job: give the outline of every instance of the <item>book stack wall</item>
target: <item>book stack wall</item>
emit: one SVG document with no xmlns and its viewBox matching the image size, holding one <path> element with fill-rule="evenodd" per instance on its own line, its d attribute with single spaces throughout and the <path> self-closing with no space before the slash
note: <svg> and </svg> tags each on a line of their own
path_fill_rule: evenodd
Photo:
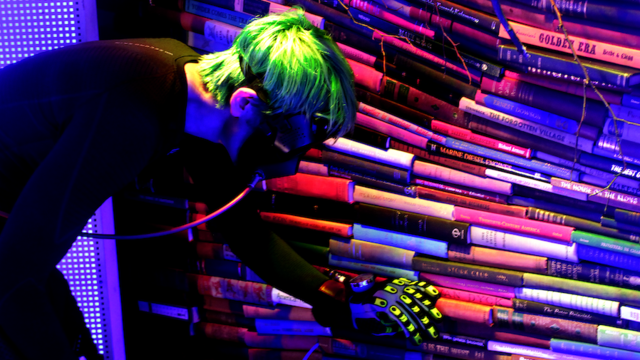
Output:
<svg viewBox="0 0 640 360">
<path fill-rule="evenodd" d="M 319 342 L 323 357 L 356 357 L 376 353 L 371 346 L 380 346 L 399 357 L 509 358 L 534 357 L 552 359 L 611 358 L 640 358 L 640 187 L 640 92 L 635 88 L 640 80 L 640 7 L 630 1 L 558 2 L 525 0 L 499 1 L 511 27 L 527 47 L 525 56 L 511 41 L 488 0 L 425 1 L 385 0 L 294 1 L 284 4 L 261 1 L 186 0 L 181 14 L 192 45 L 211 52 L 230 46 L 236 34 L 253 18 L 301 5 L 311 22 L 327 31 L 339 45 L 354 71 L 359 104 L 355 130 L 342 139 L 331 139 L 306 154 L 295 176 L 268 180 L 262 184 L 261 218 L 273 224 L 274 231 L 322 272 L 373 273 L 381 277 L 419 279 L 435 284 L 443 295 L 436 305 L 445 317 L 441 338 L 415 348 L 399 337 L 368 337 L 319 327 L 304 304 L 263 283 L 219 242 L 196 241 L 206 271 L 186 276 L 208 300 L 226 304 L 203 309 L 233 315 L 232 336 L 222 330 L 222 320 L 194 324 L 197 334 L 240 342 L 250 348 L 272 347 L 245 340 L 255 328 L 257 336 L 297 336 L 303 346 L 288 349 L 281 337 L 277 343 L 291 351 L 305 351 Z M 255 306 L 272 308 L 279 315 L 252 312 Z M 228 297 L 240 289 L 254 297 Z M 235 269 L 232 281 L 224 269 Z M 583 63 L 574 61 L 573 50 Z"/>
</svg>

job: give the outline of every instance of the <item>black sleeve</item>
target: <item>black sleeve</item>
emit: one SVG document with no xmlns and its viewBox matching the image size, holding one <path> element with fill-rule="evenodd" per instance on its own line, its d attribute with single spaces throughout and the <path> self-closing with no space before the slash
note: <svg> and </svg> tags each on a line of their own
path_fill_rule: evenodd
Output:
<svg viewBox="0 0 640 360">
<path fill-rule="evenodd" d="M 259 216 L 256 206 L 250 195 L 235 206 L 207 224 L 212 230 L 221 233 L 233 252 L 252 270 L 269 284 L 286 293 L 302 300 L 313 306 L 322 305 L 328 300 L 318 292 L 318 288 L 329 279 L 297 254 L 288 244 L 269 229 Z M 232 164 L 228 154 L 222 145 L 187 135 L 182 148 L 186 169 L 211 212 L 216 210 L 234 198 L 245 188 L 251 179 L 239 175 Z"/>
</svg>

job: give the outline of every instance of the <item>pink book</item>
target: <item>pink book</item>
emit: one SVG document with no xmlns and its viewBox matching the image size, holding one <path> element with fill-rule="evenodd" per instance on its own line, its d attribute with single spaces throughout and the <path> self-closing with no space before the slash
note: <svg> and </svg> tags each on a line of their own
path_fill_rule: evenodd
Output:
<svg viewBox="0 0 640 360">
<path fill-rule="evenodd" d="M 514 79 L 545 87 L 547 88 L 564 92 L 578 96 L 583 96 L 583 87 L 581 82 L 574 82 L 542 76 L 537 76 L 533 74 L 523 74 L 515 72 L 509 70 L 505 70 L 505 77 Z M 608 103 L 613 104 L 620 105 L 622 100 L 622 94 L 609 91 L 602 89 L 598 89 Z M 591 99 L 600 100 L 600 98 L 589 85 L 586 89 L 586 96 Z"/>
<path fill-rule="evenodd" d="M 383 76 L 383 74 L 377 71 L 373 68 L 360 63 L 351 59 L 347 59 L 347 61 L 351 67 L 353 71 L 355 79 L 355 83 L 361 86 L 367 90 L 374 93 L 379 94 L 381 91 L 381 87 Z"/>
<path fill-rule="evenodd" d="M 466 186 L 507 195 L 512 195 L 512 184 L 503 181 L 486 178 L 470 174 L 438 165 L 419 161 L 414 161 L 413 171 L 416 176 L 424 177 L 428 178 Z"/>
<path fill-rule="evenodd" d="M 430 140 L 434 134 L 433 132 L 423 128 L 410 122 L 390 114 L 382 111 L 372 106 L 359 102 L 358 107 L 359 112 L 393 125 L 404 129 L 408 131 L 422 136 Z"/>
<path fill-rule="evenodd" d="M 339 48 L 342 52 L 345 57 L 346 58 L 371 67 L 375 67 L 376 57 L 374 56 L 346 45 L 339 42 L 336 42 Z"/>
<path fill-rule="evenodd" d="M 596 59 L 607 62 L 631 67 L 640 69 L 640 50 L 620 46 L 586 39 L 574 36 L 569 36 L 573 44 L 577 55 Z M 567 53 L 572 53 L 568 42 L 565 40 L 564 35 L 551 31 L 542 30 L 537 28 L 513 22 L 509 22 L 512 28 L 523 43 L 529 44 Z M 499 36 L 508 40 L 509 35 L 505 29 L 501 25 Z"/>
<path fill-rule="evenodd" d="M 531 156 L 531 149 L 524 148 L 495 139 L 480 135 L 474 133 L 470 130 L 454 126 L 434 119 L 431 124 L 432 130 L 459 139 L 514 155 L 529 159 Z"/>
<path fill-rule="evenodd" d="M 290 176 L 266 180 L 266 189 L 269 190 L 283 192 L 297 195 L 322 198 L 332 200 L 353 203 L 353 194 L 354 184 L 351 180 L 329 177 L 325 177 L 298 173 L 298 174 Z"/>
<path fill-rule="evenodd" d="M 454 210 L 454 220 L 461 221 L 476 225 L 480 225 L 528 235 L 547 238 L 562 242 L 571 243 L 571 234 L 574 229 L 573 227 L 526 219 L 519 218 L 456 206 Z"/>
<path fill-rule="evenodd" d="M 631 195 L 608 190 L 603 190 L 603 188 L 587 184 L 574 182 L 558 178 L 552 177 L 551 182 L 552 185 L 560 188 L 575 191 L 582 193 L 589 194 L 588 200 L 632 211 L 640 212 L 640 198 L 636 196 Z"/>
<path fill-rule="evenodd" d="M 461 290 L 474 292 L 487 295 L 511 299 L 515 298 L 515 288 L 513 287 L 502 285 L 486 283 L 478 281 L 440 275 L 425 273 L 420 273 L 419 278 L 422 280 L 427 281 L 437 286 L 446 287 Z"/>
<path fill-rule="evenodd" d="M 468 72 L 463 68 L 449 62 L 441 59 L 408 43 L 404 40 L 392 37 L 377 30 L 373 34 L 374 40 L 379 40 L 409 52 L 419 57 L 433 62 L 441 66 L 443 66 L 460 74 L 466 77 L 468 76 Z M 480 77 L 474 74 L 470 74 L 473 81 L 480 83 Z"/>
<path fill-rule="evenodd" d="M 494 296 L 478 293 L 454 289 L 440 286 L 436 286 L 436 289 L 441 293 L 443 298 L 447 298 L 462 301 L 491 306 L 495 305 L 512 308 L 513 304 L 512 300 L 502 297 Z"/>
<path fill-rule="evenodd" d="M 410 31 L 427 37 L 433 39 L 435 34 L 435 32 L 426 27 L 415 24 L 395 15 L 393 10 L 382 8 L 375 3 L 370 1 L 352 0 L 346 3 L 348 5 L 362 11 Z"/>
<path fill-rule="evenodd" d="M 379 120 L 358 112 L 356 115 L 356 123 L 365 127 L 379 132 L 404 142 L 418 147 L 424 149 L 427 145 L 428 139 L 424 137 L 420 136 L 398 127 Z"/>
<path fill-rule="evenodd" d="M 266 212 L 261 212 L 260 215 L 263 220 L 268 222 L 303 228 L 330 233 L 344 237 L 349 237 L 353 235 L 353 227 L 352 225 L 314 219 L 291 215 Z"/>
</svg>

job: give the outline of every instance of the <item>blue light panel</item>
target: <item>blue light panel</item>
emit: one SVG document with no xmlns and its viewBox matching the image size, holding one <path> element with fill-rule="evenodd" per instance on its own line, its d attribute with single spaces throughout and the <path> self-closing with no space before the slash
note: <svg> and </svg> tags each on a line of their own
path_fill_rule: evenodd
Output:
<svg viewBox="0 0 640 360">
<path fill-rule="evenodd" d="M 65 257 L 57 266 L 65 276 L 83 314 L 88 327 L 99 350 L 106 360 L 125 360 L 115 241 L 91 239 L 89 233 L 114 233 L 112 205 L 109 198 L 88 222 L 84 230 L 87 236 L 79 237 Z M 98 40 L 97 19 L 95 0 L 63 1 L 21 0 L 0 0 L 0 69 L 27 57 L 45 51 L 82 42 Z"/>
</svg>

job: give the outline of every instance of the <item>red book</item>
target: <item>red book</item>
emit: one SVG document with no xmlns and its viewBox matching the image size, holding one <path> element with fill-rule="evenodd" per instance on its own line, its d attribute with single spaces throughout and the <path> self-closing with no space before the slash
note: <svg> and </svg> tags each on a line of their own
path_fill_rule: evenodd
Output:
<svg viewBox="0 0 640 360">
<path fill-rule="evenodd" d="M 326 232 L 338 235 L 344 237 L 349 237 L 353 235 L 353 225 L 339 223 L 314 219 L 291 215 L 266 212 L 261 212 L 260 215 L 262 219 L 268 222 L 303 228 Z"/>
<path fill-rule="evenodd" d="M 514 302 L 510 299 L 478 293 L 444 287 L 436 286 L 436 289 L 441 293 L 443 298 L 447 298 L 450 299 L 464 302 L 484 305 L 488 306 L 492 306 L 497 305 L 507 307 L 512 307 Z M 440 304 L 437 304 L 438 309 Z"/>
<path fill-rule="evenodd" d="M 460 207 L 455 206 L 454 215 L 455 220 L 483 226 L 505 230 L 522 234 L 530 235 L 547 238 L 562 242 L 571 243 L 571 234 L 575 228 L 561 225 L 532 220 L 508 216 Z"/>
<path fill-rule="evenodd" d="M 527 211 L 527 207 L 505 205 L 464 196 L 449 193 L 419 186 L 415 189 L 419 198 L 422 198 L 470 208 L 477 209 L 499 214 L 522 218 L 526 218 Z"/>
<path fill-rule="evenodd" d="M 338 201 L 353 203 L 353 197 L 354 183 L 350 180 L 331 177 L 326 177 L 304 174 L 296 174 L 296 175 L 266 180 L 266 186 L 268 190 L 283 192 L 297 195 L 321 198 Z"/>
<path fill-rule="evenodd" d="M 369 91 L 378 94 L 381 92 L 381 87 L 383 76 L 383 74 L 377 71 L 373 68 L 360 63 L 350 59 L 346 59 L 353 71 L 355 79 L 355 83 L 359 85 Z"/>
</svg>

